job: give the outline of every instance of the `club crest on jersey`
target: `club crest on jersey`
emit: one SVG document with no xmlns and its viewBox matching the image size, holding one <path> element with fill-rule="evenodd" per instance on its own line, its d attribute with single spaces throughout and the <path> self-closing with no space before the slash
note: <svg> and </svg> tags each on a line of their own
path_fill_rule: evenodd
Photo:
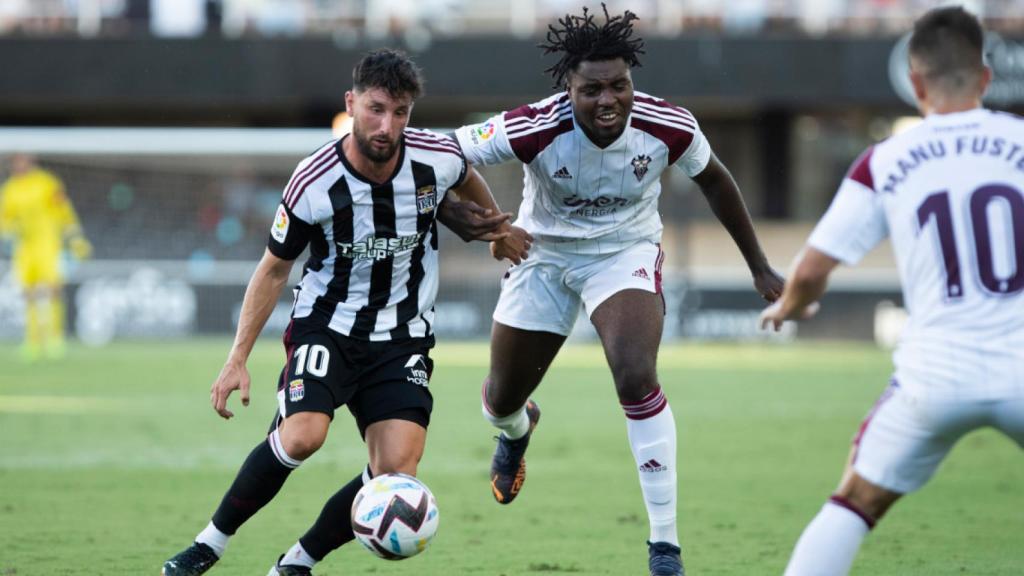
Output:
<svg viewBox="0 0 1024 576">
<path fill-rule="evenodd" d="M 291 402 L 298 402 L 304 398 L 304 381 L 301 379 L 291 380 L 289 384 L 289 398 Z"/>
<path fill-rule="evenodd" d="M 642 180 L 648 171 L 648 166 L 651 161 L 651 157 L 644 154 L 640 154 L 633 158 L 631 162 L 634 170 L 633 170 L 638 182 Z"/>
<path fill-rule="evenodd" d="M 278 206 L 277 212 L 271 229 L 271 236 L 277 241 L 283 243 L 286 239 L 290 221 L 285 208 L 283 204 Z"/>
<path fill-rule="evenodd" d="M 436 185 L 428 185 L 417 188 L 416 195 L 417 209 L 420 214 L 425 214 L 434 210 L 436 206 Z"/>
</svg>

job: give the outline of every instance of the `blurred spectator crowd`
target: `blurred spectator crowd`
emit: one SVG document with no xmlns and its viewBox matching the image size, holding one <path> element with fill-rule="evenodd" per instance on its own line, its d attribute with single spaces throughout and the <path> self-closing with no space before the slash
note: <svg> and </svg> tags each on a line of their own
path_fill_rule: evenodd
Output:
<svg viewBox="0 0 1024 576">
<path fill-rule="evenodd" d="M 584 0 L 287 0 L 0 0 L 0 36 L 103 36 L 151 35 L 159 37 L 193 37 L 207 35 L 230 37 L 301 37 L 331 36 L 352 44 L 364 40 L 401 36 L 414 47 L 438 37 L 494 35 L 537 36 L 553 18 L 578 11 L 583 4 L 600 9 L 600 2 Z M 641 17 L 639 25 L 649 35 L 672 35 L 689 32 L 711 32 L 740 35 L 779 32 L 819 35 L 892 35 L 906 30 L 915 17 L 937 4 L 934 0 L 609 0 L 609 10 L 616 13 L 629 8 Z M 1011 34 L 1024 32 L 1024 0 L 968 0 L 959 2 L 981 16 L 990 29 Z"/>
</svg>

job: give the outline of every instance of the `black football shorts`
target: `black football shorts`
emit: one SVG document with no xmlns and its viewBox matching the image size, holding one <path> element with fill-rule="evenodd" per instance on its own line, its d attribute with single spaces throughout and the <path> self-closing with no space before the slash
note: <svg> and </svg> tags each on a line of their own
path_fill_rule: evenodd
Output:
<svg viewBox="0 0 1024 576">
<path fill-rule="evenodd" d="M 362 436 L 369 425 L 382 420 L 399 419 L 415 422 L 426 428 L 429 422 L 433 401 L 428 386 L 433 367 L 429 352 L 435 343 L 433 337 L 378 342 L 350 338 L 326 328 L 308 326 L 300 320 L 294 320 L 285 334 L 284 343 L 289 359 L 281 374 L 277 395 L 279 407 L 273 427 L 292 414 L 300 412 L 322 412 L 333 418 L 336 409 L 345 404 L 354 417 Z"/>
</svg>

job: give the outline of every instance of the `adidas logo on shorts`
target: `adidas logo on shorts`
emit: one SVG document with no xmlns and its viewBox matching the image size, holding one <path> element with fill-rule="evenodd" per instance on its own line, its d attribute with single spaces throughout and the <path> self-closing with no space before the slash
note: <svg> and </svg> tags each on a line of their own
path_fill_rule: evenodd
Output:
<svg viewBox="0 0 1024 576">
<path fill-rule="evenodd" d="M 632 276 L 644 279 L 649 281 L 650 278 L 645 268 L 641 267 L 632 273 Z"/>
</svg>

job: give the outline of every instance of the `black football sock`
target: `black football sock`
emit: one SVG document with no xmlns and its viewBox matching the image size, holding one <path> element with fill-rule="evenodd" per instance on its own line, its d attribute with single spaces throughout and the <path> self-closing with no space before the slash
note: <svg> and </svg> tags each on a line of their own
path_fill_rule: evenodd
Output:
<svg viewBox="0 0 1024 576">
<path fill-rule="evenodd" d="M 354 539 L 350 518 L 352 505 L 358 492 L 364 484 L 364 473 L 355 477 L 328 500 L 315 523 L 299 541 L 302 546 L 311 557 L 318 561 L 322 560 L 327 554 Z"/>
<path fill-rule="evenodd" d="M 233 535 L 239 527 L 260 509 L 274 498 L 293 469 L 300 463 L 285 456 L 278 442 L 277 451 L 271 445 L 272 438 L 268 438 L 252 451 L 241 467 L 233 483 L 222 500 L 212 519 L 215 526 L 225 534 Z M 277 456 L 278 450 L 283 458 Z"/>
</svg>

